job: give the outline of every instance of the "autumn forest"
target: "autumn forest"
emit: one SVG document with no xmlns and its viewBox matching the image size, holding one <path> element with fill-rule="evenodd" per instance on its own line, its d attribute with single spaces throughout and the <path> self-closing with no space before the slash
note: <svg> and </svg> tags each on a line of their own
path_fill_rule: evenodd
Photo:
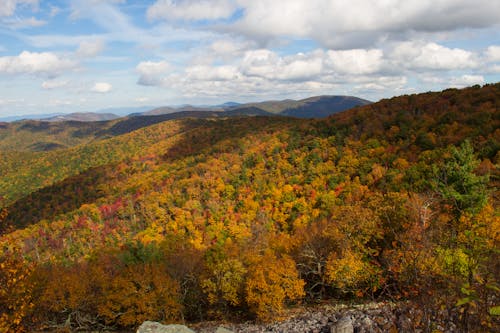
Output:
<svg viewBox="0 0 500 333">
<path fill-rule="evenodd" d="M 36 122 L 0 123 L 0 332 L 93 329 L 135 330 L 145 319 L 167 323 L 209 320 L 252 320 L 267 322 L 281 319 L 288 308 L 331 302 L 361 303 L 373 300 L 392 302 L 410 317 L 413 329 L 433 333 L 443 318 L 452 318 L 462 332 L 500 331 L 500 165 L 500 83 L 396 97 L 344 111 L 322 119 L 302 119 L 280 116 L 247 116 L 171 119 L 139 117 L 122 122 L 118 120 L 87 123 L 72 122 L 50 123 Z"/>
</svg>

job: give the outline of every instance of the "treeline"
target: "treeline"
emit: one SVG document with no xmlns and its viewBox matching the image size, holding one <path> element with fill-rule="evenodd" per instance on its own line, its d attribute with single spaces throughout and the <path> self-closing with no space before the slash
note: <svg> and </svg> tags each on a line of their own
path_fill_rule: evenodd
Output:
<svg viewBox="0 0 500 333">
<path fill-rule="evenodd" d="M 415 330 L 433 331 L 450 318 L 465 332 L 499 330 L 499 261 L 500 221 L 495 183 L 499 168 L 498 131 L 500 84 L 476 88 L 402 97 L 361 108 L 321 121 L 305 122 L 285 119 L 255 118 L 189 121 L 175 136 L 175 144 L 159 144 L 133 158 L 99 170 L 97 182 L 92 183 L 96 173 L 90 171 L 40 194 L 47 211 L 50 203 L 64 207 L 64 198 L 69 190 L 89 196 L 82 206 L 59 209 L 60 214 L 38 216 L 37 222 L 21 229 L 14 222 L 0 240 L 0 331 L 49 328 L 133 328 L 146 319 L 166 322 L 220 318 L 255 318 L 262 320 L 278 319 L 289 304 L 336 299 L 350 300 L 383 299 L 404 303 Z M 37 215 L 29 206 L 39 204 L 35 193 L 32 198 L 4 208 L 0 221 L 24 211 Z M 462 122 L 471 112 L 476 119 L 487 119 L 488 124 L 464 125 L 464 132 L 453 132 L 454 123 L 443 123 L 443 111 Z M 419 133 L 427 129 L 433 146 L 420 144 Z M 107 190 L 94 197 L 92 191 L 101 187 Z M 456 109 L 445 102 L 440 100 L 455 100 Z M 395 121 L 399 113 L 412 115 Z M 472 106 L 462 111 L 461 104 Z M 474 128 L 482 125 L 480 135 Z"/>
</svg>

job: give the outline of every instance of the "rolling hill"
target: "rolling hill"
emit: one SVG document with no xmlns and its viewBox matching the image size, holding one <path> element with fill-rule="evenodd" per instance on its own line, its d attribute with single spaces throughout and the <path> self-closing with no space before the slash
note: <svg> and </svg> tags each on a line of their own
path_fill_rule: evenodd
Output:
<svg viewBox="0 0 500 333">
<path fill-rule="evenodd" d="M 371 102 L 357 98 L 346 96 L 317 96 L 298 101 L 287 100 L 245 104 L 240 104 L 232 102 L 215 107 L 197 107 L 185 106 L 176 108 L 168 107 L 162 107 L 143 112 L 136 112 L 126 117 L 120 118 L 114 114 L 102 113 L 76 113 L 52 116 L 41 120 L 24 120 L 13 122 L 0 122 L 0 151 L 47 151 L 71 147 L 77 145 L 84 144 L 118 135 L 125 134 L 143 127 L 169 120 L 188 118 L 232 117 L 251 116 L 273 116 L 277 115 L 301 118 L 323 118 L 335 113 L 357 106 L 365 105 Z M 123 108 L 115 110 L 142 110 L 131 108 L 127 109 Z"/>
<path fill-rule="evenodd" d="M 53 122 L 70 121 L 89 122 L 102 121 L 111 120 L 119 118 L 116 114 L 108 113 L 81 112 L 72 113 L 61 115 L 40 119 L 42 121 Z"/>
<path fill-rule="evenodd" d="M 173 113 L 185 111 L 193 112 L 197 111 L 208 112 L 222 112 L 232 114 L 245 115 L 249 110 L 251 116 L 257 114 L 262 115 L 278 115 L 295 117 L 300 118 L 323 118 L 338 112 L 347 110 L 354 107 L 369 104 L 372 102 L 360 98 L 349 96 L 317 96 L 299 100 L 268 101 L 253 103 L 248 103 L 242 104 L 231 102 L 211 107 L 181 106 L 183 107 L 162 107 L 133 115 L 157 115 Z"/>
<path fill-rule="evenodd" d="M 411 330 L 426 329 L 494 331 L 500 327 L 497 312 L 500 231 L 498 185 L 500 165 L 500 83 L 463 89 L 395 97 L 337 113 L 325 119 L 305 119 L 259 115 L 264 108 L 246 106 L 243 113 L 255 116 L 221 117 L 166 119 L 166 115 L 130 118 L 101 123 L 89 132 L 99 139 L 51 151 L 8 151 L 0 155 L 0 197 L 0 264 L 8 269 L 0 271 L 0 307 L 11 326 L 34 330 L 52 325 L 69 329 L 135 329 L 143 320 L 169 321 L 211 319 L 275 320 L 289 304 L 345 301 L 358 303 L 371 298 L 391 302 Z M 299 105 L 290 105 L 283 109 L 305 112 Z M 323 105 L 322 97 L 304 103 Z M 123 130 L 115 125 L 128 121 Z"/>
<path fill-rule="evenodd" d="M 350 96 L 316 96 L 300 100 L 267 101 L 265 102 L 244 104 L 233 108 L 230 110 L 236 110 L 240 108 L 251 107 L 255 107 L 270 113 L 275 114 L 300 118 L 324 118 L 333 114 L 359 106 L 370 104 L 370 101 Z"/>
</svg>

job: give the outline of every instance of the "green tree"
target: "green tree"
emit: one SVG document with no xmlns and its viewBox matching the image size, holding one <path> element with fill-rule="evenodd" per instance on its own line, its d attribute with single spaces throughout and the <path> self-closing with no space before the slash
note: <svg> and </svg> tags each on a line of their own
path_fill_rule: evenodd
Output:
<svg viewBox="0 0 500 333">
<path fill-rule="evenodd" d="M 457 219 L 464 213 L 469 213 L 474 214 L 480 211 L 487 202 L 487 192 L 486 187 L 489 180 L 488 176 L 482 176 L 476 175 L 474 171 L 478 166 L 480 162 L 476 157 L 472 146 L 470 142 L 467 140 L 463 142 L 459 148 L 453 147 L 449 148 L 449 157 L 445 158 L 444 165 L 440 168 L 434 165 L 434 172 L 437 177 L 434 185 L 436 189 L 442 196 L 452 207 L 452 212 Z"/>
</svg>

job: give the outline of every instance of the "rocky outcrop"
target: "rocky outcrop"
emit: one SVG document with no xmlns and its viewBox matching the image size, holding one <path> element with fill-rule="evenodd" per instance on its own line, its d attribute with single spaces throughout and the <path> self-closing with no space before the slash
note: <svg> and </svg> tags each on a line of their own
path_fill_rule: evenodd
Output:
<svg viewBox="0 0 500 333">
<path fill-rule="evenodd" d="M 411 319 L 415 314 L 401 310 L 401 304 L 381 303 L 372 303 L 361 305 L 352 306 L 340 305 L 325 305 L 320 307 L 296 309 L 286 320 L 272 323 L 221 323 L 209 322 L 199 323 L 192 326 L 193 330 L 198 333 L 276 333 L 280 332 L 295 333 L 393 333 L 408 333 L 415 332 L 415 324 Z M 432 323 L 435 329 L 445 333 L 458 332 L 454 322 L 445 323 Z M 138 333 L 150 333 L 158 331 L 138 331 Z M 178 331 L 164 331 L 168 333 Z M 185 332 L 194 332 L 190 330 Z"/>
<path fill-rule="evenodd" d="M 264 324 L 253 323 L 223 324 L 226 328 L 235 333 L 259 333 L 278 332 L 301 333 L 305 332 L 312 333 L 378 333 L 397 332 L 397 321 L 393 305 L 381 303 L 373 303 L 373 304 L 353 306 L 349 307 L 344 305 L 332 306 L 322 306 L 318 308 L 306 308 L 297 312 L 286 320 L 279 322 Z M 215 323 L 203 323 L 195 326 L 194 330 L 199 333 L 212 333 L 217 332 L 219 326 Z M 407 331 L 401 330 L 399 332 L 405 332 Z M 226 332 L 220 331 L 220 333 L 228 333 Z"/>
<path fill-rule="evenodd" d="M 343 317 L 336 323 L 330 327 L 330 332 L 333 333 L 353 333 L 354 329 L 351 317 Z"/>
<path fill-rule="evenodd" d="M 232 331 L 227 329 L 223 327 L 218 327 L 216 331 L 214 332 L 217 333 L 233 333 Z"/>
<path fill-rule="evenodd" d="M 195 333 L 194 331 L 183 325 L 179 325 L 175 324 L 171 325 L 163 325 L 159 323 L 156 322 L 146 321 L 138 328 L 137 333 Z"/>
</svg>

